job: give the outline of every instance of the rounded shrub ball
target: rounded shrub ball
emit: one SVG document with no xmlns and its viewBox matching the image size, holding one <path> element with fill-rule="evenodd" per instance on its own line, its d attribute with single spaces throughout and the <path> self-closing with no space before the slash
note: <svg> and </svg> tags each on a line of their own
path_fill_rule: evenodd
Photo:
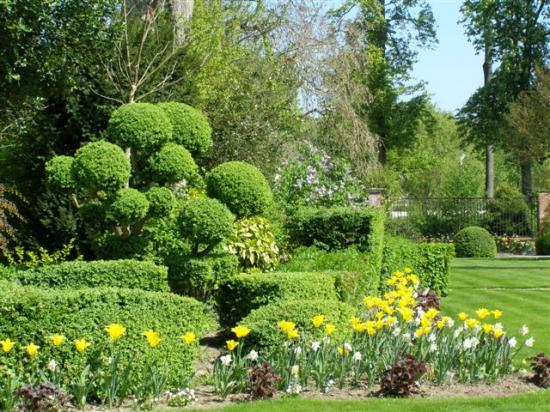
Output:
<svg viewBox="0 0 550 412">
<path fill-rule="evenodd" d="M 112 113 L 107 129 L 107 135 L 109 140 L 124 148 L 128 147 L 148 153 L 159 148 L 165 143 L 172 139 L 172 126 L 170 121 L 163 110 L 159 107 L 153 104 L 145 103 L 132 103 L 121 106 Z"/>
<path fill-rule="evenodd" d="M 264 175 L 255 167 L 247 163 L 234 161 L 221 164 L 215 168 L 206 177 L 207 191 L 210 196 L 219 200 L 228 206 L 231 211 L 240 218 L 263 214 L 272 201 L 272 193 L 269 185 Z"/>
<path fill-rule="evenodd" d="M 212 246 L 227 238 L 232 232 L 234 217 L 226 206 L 214 199 L 208 198 L 195 198 L 186 202 L 183 206 L 177 218 L 177 224 L 181 234 L 196 245 L 202 244 Z"/>
<path fill-rule="evenodd" d="M 536 254 L 543 256 L 550 255 L 550 230 L 546 230 L 542 232 L 538 235 L 538 236 L 535 243 Z"/>
<path fill-rule="evenodd" d="M 174 194 L 170 189 L 163 187 L 154 187 L 145 193 L 146 198 L 149 202 L 149 213 L 151 216 L 160 217 L 169 216 L 173 209 L 175 205 L 176 200 Z"/>
<path fill-rule="evenodd" d="M 143 193 L 135 189 L 127 188 L 118 190 L 114 200 L 108 208 L 107 213 L 107 218 L 110 220 L 120 224 L 128 224 L 136 222 L 146 217 L 149 209 L 149 202 Z"/>
<path fill-rule="evenodd" d="M 104 141 L 89 143 L 82 147 L 76 152 L 72 168 L 72 174 L 75 181 L 78 186 L 88 190 L 95 191 L 101 190 L 112 191 L 116 190 L 122 186 L 129 179 L 131 171 L 131 166 L 129 160 L 121 148 L 114 144 Z"/>
<path fill-rule="evenodd" d="M 74 188 L 74 181 L 72 175 L 72 166 L 75 158 L 68 156 L 55 156 L 46 163 L 45 167 L 47 178 L 47 182 L 53 187 L 66 190 Z"/>
<path fill-rule="evenodd" d="M 184 179 L 189 181 L 198 175 L 198 168 L 189 151 L 182 146 L 174 143 L 168 143 L 150 157 L 148 161 L 148 167 L 153 180 L 161 184 L 178 182 Z"/>
<path fill-rule="evenodd" d="M 495 257 L 497 249 L 495 241 L 492 235 L 488 231 L 483 228 L 475 226 L 471 226 L 460 230 L 454 237 L 454 242 L 456 254 L 457 257 L 486 257 L 490 258 Z"/>
<path fill-rule="evenodd" d="M 212 130 L 206 117 L 202 112 L 186 104 L 177 102 L 167 102 L 158 104 L 158 105 L 166 114 L 172 124 L 173 132 L 173 141 L 182 145 L 195 155 L 204 155 L 212 147 Z"/>
</svg>

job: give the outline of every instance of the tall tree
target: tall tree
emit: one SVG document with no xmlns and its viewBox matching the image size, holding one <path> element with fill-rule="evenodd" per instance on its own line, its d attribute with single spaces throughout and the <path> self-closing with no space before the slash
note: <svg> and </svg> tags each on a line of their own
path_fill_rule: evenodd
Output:
<svg viewBox="0 0 550 412">
<path fill-rule="evenodd" d="M 465 23 L 475 46 L 479 51 L 484 50 L 484 20 L 488 16 L 483 10 L 490 12 L 492 50 L 494 61 L 499 64 L 490 82 L 476 91 L 461 110 L 459 116 L 466 140 L 473 143 L 484 151 L 488 143 L 506 148 L 507 144 L 504 117 L 508 111 L 508 106 L 517 99 L 520 93 L 531 89 L 535 76 L 535 67 L 547 63 L 550 56 L 548 41 L 550 34 L 550 0 L 494 0 L 490 2 L 482 0 L 474 1 L 465 2 L 465 11 L 470 6 L 481 12 L 465 15 Z M 522 179 L 522 192 L 527 197 L 531 196 L 531 176 L 532 162 L 524 161 L 520 163 Z"/>
<path fill-rule="evenodd" d="M 346 0 L 339 8 L 333 11 L 334 16 L 341 18 L 357 8 L 353 21 L 361 33 L 364 46 L 364 56 L 368 66 L 366 73 L 357 73 L 358 80 L 366 84 L 372 95 L 372 101 L 365 104 L 365 111 L 370 129 L 380 137 L 379 158 L 380 163 L 385 164 L 387 151 L 390 147 L 408 142 L 413 131 L 418 125 L 418 121 L 425 107 L 426 97 L 422 89 L 422 84 L 410 85 L 410 72 L 417 58 L 419 47 L 430 47 L 437 41 L 434 26 L 434 19 L 429 2 L 422 0 Z M 416 96 L 406 100 L 407 96 L 416 95 Z"/>
</svg>

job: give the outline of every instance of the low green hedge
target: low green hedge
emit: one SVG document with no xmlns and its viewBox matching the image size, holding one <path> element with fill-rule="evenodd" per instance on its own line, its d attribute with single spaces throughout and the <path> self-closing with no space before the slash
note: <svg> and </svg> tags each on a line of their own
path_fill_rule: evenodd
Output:
<svg viewBox="0 0 550 412">
<path fill-rule="evenodd" d="M 368 207 L 361 208 L 339 207 L 332 208 L 300 208 L 295 215 L 290 218 L 287 224 L 289 233 L 292 241 L 300 245 L 308 246 L 317 245 L 332 251 L 353 246 L 365 254 L 366 261 L 364 275 L 360 280 L 359 294 L 377 291 L 379 286 L 382 260 L 384 232 L 384 209 Z"/>
<path fill-rule="evenodd" d="M 286 335 L 281 332 L 278 326 L 278 322 L 283 320 L 295 323 L 298 330 L 310 338 L 316 338 L 320 340 L 324 337 L 324 324 L 318 329 L 314 328 L 311 319 L 320 313 L 326 317 L 326 324 L 330 323 L 336 325 L 335 339 L 344 339 L 351 335 L 350 319 L 356 314 L 356 309 L 349 304 L 336 301 L 317 299 L 319 300 L 280 300 L 273 302 L 254 310 L 239 323 L 253 329 L 247 341 L 261 348 L 278 347 L 287 340 Z"/>
<path fill-rule="evenodd" d="M 74 366 L 83 363 L 82 356 L 86 362 L 99 359 L 98 350 L 107 343 L 105 326 L 111 323 L 122 323 L 128 331 L 115 345 L 124 365 L 129 362 L 142 363 L 147 359 L 165 360 L 169 366 L 169 385 L 176 388 L 193 374 L 192 361 L 198 357 L 198 345 L 186 346 L 179 337 L 186 331 L 194 331 L 198 336 L 215 327 L 213 320 L 206 315 L 203 305 L 196 300 L 167 293 L 142 291 L 136 289 L 98 288 L 74 290 L 62 289 L 44 289 L 11 285 L 0 291 L 0 339 L 9 338 L 17 344 L 15 351 L 22 351 L 22 346 L 32 342 L 41 347 L 36 360 L 44 369 L 51 359 L 68 369 L 68 379 L 74 381 L 79 373 Z M 155 350 L 151 351 L 141 333 L 150 328 L 160 333 L 162 342 Z M 73 341 L 82 337 L 93 344 L 85 353 L 79 354 L 74 350 Z M 63 334 L 68 339 L 62 346 L 55 348 L 50 342 L 48 337 L 55 333 Z M 17 356 L 5 357 L 7 362 L 14 362 Z"/>
<path fill-rule="evenodd" d="M 497 250 L 496 243 L 493 236 L 486 229 L 475 226 L 470 226 L 459 231 L 454 237 L 455 250 L 458 257 L 494 258 L 496 256 Z"/>
<path fill-rule="evenodd" d="M 202 301 L 207 301 L 214 297 L 221 284 L 232 276 L 238 273 L 239 261 L 237 256 L 227 253 L 219 253 L 200 258 L 195 258 L 187 256 L 173 256 L 168 258 L 166 263 L 169 268 L 168 276 L 170 286 L 173 292 L 194 297 Z"/>
<path fill-rule="evenodd" d="M 442 296 L 446 296 L 448 291 L 448 287 L 450 267 L 450 263 L 454 255 L 454 248 L 452 244 L 438 243 L 417 243 L 403 238 L 395 237 L 387 237 L 384 244 L 383 261 L 381 272 L 381 277 L 380 290 L 383 291 L 387 288 L 385 282 L 396 270 L 402 270 L 406 267 L 411 268 L 415 274 L 419 276 L 422 287 L 432 289 Z"/>
<path fill-rule="evenodd" d="M 151 262 L 132 260 L 116 260 L 108 261 L 99 260 L 95 261 L 70 261 L 57 264 L 47 265 L 23 271 L 17 271 L 15 275 L 20 284 L 45 287 L 74 288 L 72 289 L 98 287 L 118 287 L 162 292 L 169 290 L 166 266 L 157 266 Z"/>
<path fill-rule="evenodd" d="M 316 299 L 321 300 L 336 300 L 335 278 L 329 274 L 299 272 L 301 273 L 273 273 L 241 274 L 233 277 L 222 283 L 217 298 L 221 322 L 229 327 L 236 324 L 253 310 L 268 303 L 279 299 L 304 300 Z"/>
<path fill-rule="evenodd" d="M 550 255 L 550 230 L 546 230 L 542 232 L 541 232 L 536 239 L 535 246 L 537 255 Z"/>
</svg>

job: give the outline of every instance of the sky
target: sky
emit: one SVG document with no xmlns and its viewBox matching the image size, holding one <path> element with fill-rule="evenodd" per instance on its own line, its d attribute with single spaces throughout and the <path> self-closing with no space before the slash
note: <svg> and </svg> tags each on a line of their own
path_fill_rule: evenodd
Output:
<svg viewBox="0 0 550 412">
<path fill-rule="evenodd" d="M 433 101 L 439 108 L 453 113 L 465 103 L 469 97 L 483 82 L 483 76 L 482 67 L 483 59 L 481 55 L 476 55 L 475 51 L 465 35 L 463 26 L 457 23 L 460 18 L 460 7 L 462 0 L 428 0 L 432 7 L 437 27 L 437 34 L 439 42 L 433 50 L 423 50 L 419 53 L 418 60 L 413 70 L 413 75 L 416 79 L 427 81 L 426 87 L 431 96 Z"/>
</svg>

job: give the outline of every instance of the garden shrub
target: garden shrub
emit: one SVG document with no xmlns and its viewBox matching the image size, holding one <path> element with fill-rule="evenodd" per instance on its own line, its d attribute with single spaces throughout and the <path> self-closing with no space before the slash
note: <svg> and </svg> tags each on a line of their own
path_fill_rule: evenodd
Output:
<svg viewBox="0 0 550 412">
<path fill-rule="evenodd" d="M 212 147 L 212 130 L 206 117 L 202 112 L 186 104 L 177 102 L 166 102 L 157 104 L 165 113 L 172 124 L 173 134 L 173 141 L 183 146 L 193 154 L 199 156 L 204 155 Z"/>
<path fill-rule="evenodd" d="M 536 252 L 537 255 L 550 255 L 550 230 L 546 230 L 546 231 L 541 232 L 537 237 L 535 244 Z"/>
<path fill-rule="evenodd" d="M 345 302 L 322 300 L 278 300 L 254 310 L 239 323 L 253 329 L 247 342 L 255 344 L 261 348 L 275 348 L 287 341 L 287 336 L 279 330 L 278 322 L 283 320 L 295 323 L 297 328 L 311 338 L 318 337 L 320 341 L 325 334 L 323 328 L 315 329 L 312 323 L 312 317 L 322 313 L 326 319 L 326 324 L 332 324 L 336 326 L 335 338 L 347 337 L 350 333 L 350 319 L 356 314 L 356 309 Z"/>
<path fill-rule="evenodd" d="M 228 326 L 232 326 L 236 324 L 253 310 L 270 302 L 281 299 L 288 300 L 325 300 L 329 301 L 336 300 L 335 279 L 331 274 L 297 272 L 299 273 L 270 273 L 242 274 L 234 276 L 223 282 L 217 295 L 217 299 L 221 321 Z"/>
<path fill-rule="evenodd" d="M 181 145 L 173 143 L 167 143 L 151 156 L 148 161 L 148 170 L 152 179 L 160 184 L 166 184 L 175 183 L 184 180 L 188 182 L 192 181 L 198 177 L 198 168 L 190 152 Z"/>
<path fill-rule="evenodd" d="M 149 214 L 154 217 L 169 217 L 176 204 L 176 200 L 175 196 L 171 190 L 167 188 L 163 187 L 153 187 L 144 194 L 149 202 Z"/>
<path fill-rule="evenodd" d="M 517 234 L 522 235 L 531 234 L 533 230 L 530 220 L 530 213 L 529 208 L 521 193 L 516 189 L 505 186 L 501 186 L 496 190 L 494 199 L 489 200 L 487 206 L 486 227 L 493 235 L 512 235 Z"/>
<path fill-rule="evenodd" d="M 59 365 L 66 365 L 68 382 L 75 382 L 82 371 L 74 366 L 100 360 L 100 349 L 108 342 L 104 327 L 111 323 L 122 323 L 127 329 L 126 335 L 116 342 L 117 352 L 123 364 L 134 363 L 141 364 L 149 359 L 168 364 L 168 387 L 178 387 L 192 375 L 192 361 L 198 357 L 198 345 L 184 345 L 180 337 L 184 332 L 193 331 L 199 336 L 214 327 L 214 321 L 206 315 L 203 305 L 194 299 L 168 293 L 152 292 L 134 289 L 98 288 L 74 290 L 46 289 L 13 286 L 8 290 L 3 290 L 0 294 L 0 337 L 8 337 L 18 345 L 24 345 L 31 342 L 40 346 L 39 356 L 35 360 L 41 368 L 46 368 L 49 361 L 54 358 Z M 151 351 L 141 333 L 148 328 L 157 331 L 162 339 L 156 351 Z M 84 338 L 92 344 L 83 354 L 74 351 L 73 341 Z M 51 345 L 49 337 L 57 332 L 66 336 L 66 343 L 58 347 Z M 15 362 L 16 357 L 6 357 L 6 363 Z"/>
<path fill-rule="evenodd" d="M 214 296 L 222 283 L 229 278 L 238 272 L 238 258 L 232 254 L 226 253 L 209 255 L 201 258 L 195 258 L 188 256 L 172 256 L 167 259 L 166 263 L 169 269 L 168 274 L 169 283 L 173 292 L 188 295 L 196 298 L 202 301 L 207 301 Z"/>
<path fill-rule="evenodd" d="M 130 161 L 120 147 L 114 144 L 104 141 L 89 143 L 77 150 L 72 165 L 72 174 L 77 186 L 82 189 L 87 190 L 93 193 L 100 190 L 114 191 L 120 188 L 128 181 L 131 171 Z"/>
<path fill-rule="evenodd" d="M 226 206 L 215 199 L 198 197 L 188 200 L 183 206 L 177 218 L 177 226 L 182 236 L 186 238 L 193 244 L 193 248 L 192 252 L 194 256 L 204 255 L 211 251 L 217 244 L 231 235 L 233 227 L 234 217 Z M 203 250 L 199 250 L 200 246 L 204 246 Z"/>
<path fill-rule="evenodd" d="M 409 267 L 419 277 L 422 288 L 428 288 L 434 291 L 441 296 L 446 296 L 448 292 L 448 288 L 450 268 L 451 261 L 454 256 L 454 248 L 452 244 L 438 243 L 416 243 L 407 239 L 396 237 L 386 237 L 384 245 L 383 258 L 381 273 L 380 290 L 385 292 L 386 288 L 386 280 L 389 279 L 394 272 Z"/>
<path fill-rule="evenodd" d="M 125 188 L 117 190 L 113 201 L 106 210 L 106 218 L 111 222 L 122 225 L 128 225 L 133 222 L 139 221 L 145 218 L 149 209 L 149 202 L 145 194 L 135 189 L 129 188 Z"/>
<path fill-rule="evenodd" d="M 492 235 L 486 230 L 480 227 L 475 226 L 471 226 L 461 230 L 454 236 L 454 240 L 456 255 L 458 257 L 469 257 L 492 258 L 496 257 L 496 243 Z"/>
<path fill-rule="evenodd" d="M 72 167 L 74 158 L 70 156 L 56 156 L 48 161 L 45 166 L 48 184 L 58 189 L 65 190 L 73 189 L 75 185 L 72 174 Z"/>
<path fill-rule="evenodd" d="M 164 144 L 171 140 L 173 131 L 172 125 L 168 117 L 162 109 L 156 105 L 148 103 L 132 103 L 123 105 L 116 109 L 111 115 L 106 132 L 109 140 L 123 148 L 130 148 L 147 153 L 158 149 Z"/>
<path fill-rule="evenodd" d="M 275 236 L 267 219 L 258 216 L 239 220 L 234 223 L 232 234 L 226 243 L 225 248 L 228 252 L 236 255 L 239 259 L 241 267 L 246 271 L 257 269 L 264 271 L 270 270 L 279 262 L 279 249 L 275 240 Z"/>
<path fill-rule="evenodd" d="M 38 267 L 24 271 L 16 271 L 16 278 L 24 285 L 52 288 L 70 288 L 74 289 L 96 287 L 116 287 L 147 290 L 152 291 L 169 291 L 167 270 L 166 266 L 158 266 L 153 263 L 133 260 L 114 260 L 108 261 L 99 260 L 95 261 L 71 261 Z"/>
<path fill-rule="evenodd" d="M 249 217 L 263 214 L 272 202 L 272 193 L 269 185 L 264 175 L 257 168 L 250 164 L 243 162 L 232 161 L 224 163 L 214 168 L 206 177 L 206 182 L 208 195 L 219 200 L 226 205 L 238 218 Z"/>
</svg>

